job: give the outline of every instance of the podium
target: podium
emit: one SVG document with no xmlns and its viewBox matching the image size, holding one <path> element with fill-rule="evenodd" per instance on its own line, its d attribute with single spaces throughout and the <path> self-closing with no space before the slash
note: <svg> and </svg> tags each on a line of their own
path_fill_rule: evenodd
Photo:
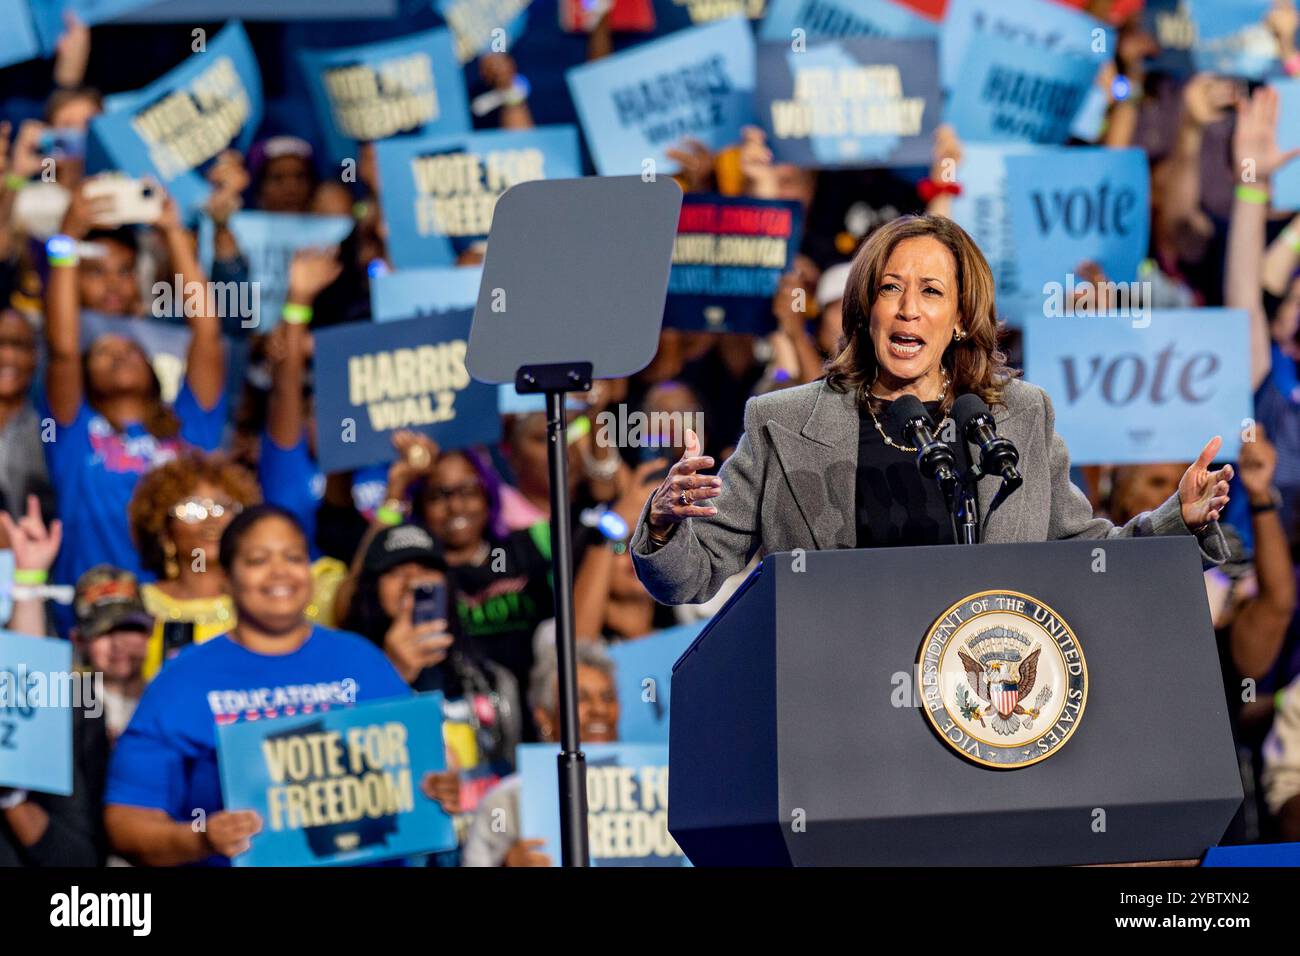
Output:
<svg viewBox="0 0 1300 956">
<path fill-rule="evenodd" d="M 670 730 L 669 829 L 694 865 L 1066 865 L 1198 858 L 1220 839 L 1243 796 L 1197 548 L 1191 536 L 770 554 L 674 665 Z M 972 595 L 1009 592 L 1030 597 L 1068 624 L 1086 667 L 1086 702 L 1064 741 L 1034 762 L 1005 769 L 976 762 L 945 742 L 927 694 L 922 645 L 939 633 L 942 616 Z M 979 704 L 976 692 L 996 696 L 970 671 L 962 700 Z M 969 658 L 984 646 L 977 635 L 961 646 Z M 990 703 L 984 727 L 998 720 Z"/>
</svg>

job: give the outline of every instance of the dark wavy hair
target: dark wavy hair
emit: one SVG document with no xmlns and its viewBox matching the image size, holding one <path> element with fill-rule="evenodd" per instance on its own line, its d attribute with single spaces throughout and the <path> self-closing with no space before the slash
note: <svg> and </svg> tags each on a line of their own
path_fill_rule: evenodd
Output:
<svg viewBox="0 0 1300 956">
<path fill-rule="evenodd" d="M 875 401 L 869 391 L 880 369 L 869 332 L 871 310 L 875 302 L 886 263 L 898 244 L 912 238 L 933 238 L 949 249 L 956 263 L 958 313 L 968 337 L 948 344 L 941 360 L 952 381 L 943 401 L 942 412 L 948 413 L 956 396 L 971 391 L 991 406 L 1003 405 L 1002 392 L 1006 382 L 1016 374 L 1007 366 L 1005 354 L 998 347 L 999 328 L 996 316 L 994 279 L 987 261 L 972 238 L 957 224 L 942 216 L 902 216 L 878 228 L 860 248 L 851 265 L 841 311 L 845 346 L 827 365 L 825 379 L 830 387 L 840 392 L 854 391 L 860 407 Z"/>
<path fill-rule="evenodd" d="M 486 535 L 491 540 L 500 542 L 510 534 L 502 515 L 501 488 L 503 483 L 501 477 L 485 455 L 475 448 L 468 448 L 446 451 L 439 456 L 439 461 L 449 456 L 458 456 L 464 458 L 475 473 L 483 487 L 487 501 Z M 414 498 L 416 521 L 425 526 L 424 513 L 428 504 L 430 482 L 424 479 L 416 490 Z"/>
<path fill-rule="evenodd" d="M 124 340 L 139 354 L 149 372 L 149 380 L 146 396 L 146 409 L 141 425 L 156 438 L 165 440 L 176 438 L 180 431 L 180 422 L 174 412 L 163 400 L 161 385 L 147 353 L 141 345 L 133 339 L 123 336 Z M 89 369 L 91 354 L 103 335 L 82 352 L 81 367 L 84 393 L 89 406 L 99 412 L 102 396 L 93 389 Z"/>
<path fill-rule="evenodd" d="M 291 511 L 274 504 L 262 503 L 243 510 L 228 524 L 221 537 L 219 545 L 219 564 L 226 573 L 230 574 L 236 557 L 244 538 L 259 522 L 270 518 L 280 518 L 291 524 L 304 543 L 308 544 L 307 535 L 300 521 Z"/>
</svg>

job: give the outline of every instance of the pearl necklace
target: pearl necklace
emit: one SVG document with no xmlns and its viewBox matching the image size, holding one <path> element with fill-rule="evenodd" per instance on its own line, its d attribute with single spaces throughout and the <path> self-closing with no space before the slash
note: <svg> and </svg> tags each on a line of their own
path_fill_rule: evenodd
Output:
<svg viewBox="0 0 1300 956">
<path fill-rule="evenodd" d="M 868 401 L 867 409 L 876 430 L 886 445 L 895 449 L 909 454 L 918 452 L 918 448 L 904 445 L 893 440 L 886 434 L 874 411 Z M 946 395 L 950 383 L 947 371 L 941 368 L 943 376 L 943 385 L 937 401 L 942 402 Z M 946 416 L 940 423 L 940 430 L 949 420 Z M 879 398 L 869 390 L 869 398 Z M 873 379 L 872 389 L 876 383 Z"/>
</svg>

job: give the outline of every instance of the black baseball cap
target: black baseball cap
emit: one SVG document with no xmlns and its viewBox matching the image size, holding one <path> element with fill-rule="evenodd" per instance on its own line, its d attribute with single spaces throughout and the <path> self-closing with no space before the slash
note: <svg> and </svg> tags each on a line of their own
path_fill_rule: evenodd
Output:
<svg viewBox="0 0 1300 956">
<path fill-rule="evenodd" d="M 441 547 L 428 531 L 416 525 L 400 525 L 387 528 L 377 534 L 367 548 L 363 564 L 363 571 L 368 574 L 381 575 L 395 567 L 414 562 L 445 573 L 449 570 L 444 553 Z"/>
</svg>

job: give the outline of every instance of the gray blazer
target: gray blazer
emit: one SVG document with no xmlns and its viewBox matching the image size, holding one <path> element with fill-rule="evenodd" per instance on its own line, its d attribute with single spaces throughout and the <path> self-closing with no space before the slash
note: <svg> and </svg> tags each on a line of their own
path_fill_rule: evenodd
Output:
<svg viewBox="0 0 1300 956">
<path fill-rule="evenodd" d="M 831 390 L 822 380 L 750 398 L 745 407 L 745 431 L 734 454 L 721 466 L 722 494 L 712 500 L 719 511 L 714 517 L 686 519 L 658 549 L 647 537 L 648 500 L 629 544 L 638 578 L 657 601 L 667 604 L 699 604 L 713 596 L 727 578 L 743 569 L 755 553 L 855 548 L 856 542 L 855 504 L 859 419 L 854 395 Z M 1177 493 L 1153 511 L 1139 515 L 1122 527 L 1095 516 L 1085 495 L 1069 481 L 1069 455 L 1063 439 L 1055 433 L 1052 402 L 1041 388 L 1017 379 L 1009 382 L 1004 391 L 1005 406 L 994 410 L 999 434 L 1012 440 L 1019 451 L 1024 485 L 989 517 L 983 540 L 990 543 L 1032 542 L 1069 538 L 1093 539 L 1191 533 L 1182 519 Z M 1216 521 L 1197 533 L 1205 565 L 1221 564 L 1227 557 L 1227 546 Z M 978 494 L 982 514 L 986 513 L 998 483 L 981 481 Z"/>
</svg>

